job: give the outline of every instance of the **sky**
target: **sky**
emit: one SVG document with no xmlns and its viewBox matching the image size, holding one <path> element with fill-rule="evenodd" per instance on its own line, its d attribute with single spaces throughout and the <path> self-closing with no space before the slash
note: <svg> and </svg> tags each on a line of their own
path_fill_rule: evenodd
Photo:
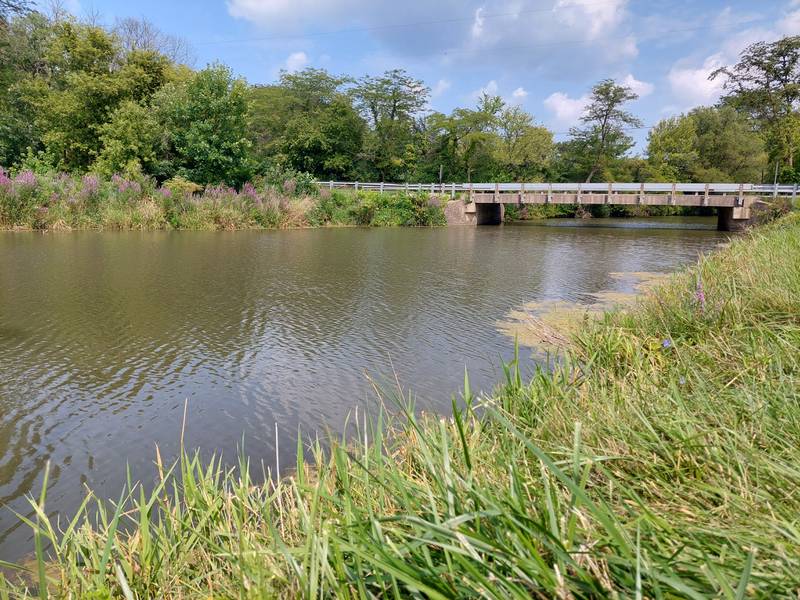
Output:
<svg viewBox="0 0 800 600">
<path fill-rule="evenodd" d="M 401 67 L 431 87 L 430 110 L 448 112 L 457 106 L 473 106 L 483 92 L 502 96 L 508 104 L 519 104 L 557 134 L 556 139 L 566 139 L 570 127 L 577 125 L 593 84 L 608 77 L 627 85 L 641 96 L 629 107 L 646 125 L 632 133 L 642 149 L 649 128 L 663 118 L 716 102 L 722 92 L 722 80 L 708 81 L 708 74 L 718 67 L 736 62 L 738 54 L 752 42 L 800 34 L 800 0 L 271 0 L 62 0 L 66 8 L 80 17 L 90 17 L 109 27 L 123 17 L 144 17 L 165 32 L 183 37 L 190 44 L 196 68 L 219 60 L 252 83 L 274 83 L 282 69 L 293 71 L 309 66 L 356 77 Z"/>
</svg>

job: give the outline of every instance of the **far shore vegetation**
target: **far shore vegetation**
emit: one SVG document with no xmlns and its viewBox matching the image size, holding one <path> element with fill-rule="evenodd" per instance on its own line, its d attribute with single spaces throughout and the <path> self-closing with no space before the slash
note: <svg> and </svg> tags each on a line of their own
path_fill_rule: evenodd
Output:
<svg viewBox="0 0 800 600">
<path fill-rule="evenodd" d="M 505 366 L 506 381 L 490 396 L 475 397 L 467 379 L 450 417 L 416 414 L 411 397 L 398 390 L 389 394 L 352 439 L 339 442 L 299 441 L 294 473 L 259 484 L 246 457 L 232 470 L 220 459 L 186 454 L 173 466 L 156 457 L 156 484 L 144 488 L 133 479 L 113 503 L 90 495 L 78 513 L 56 521 L 47 510 L 47 477 L 39 496 L 31 499 L 36 557 L 0 584 L 0 598 L 266 598 L 270 597 L 415 598 L 740 598 L 794 597 L 800 589 L 800 495 L 800 421 L 797 409 L 800 397 L 800 215 L 795 213 L 753 232 L 652 289 L 637 305 L 589 319 L 569 337 L 568 351 L 557 361 L 525 378 L 519 359 Z"/>
</svg>

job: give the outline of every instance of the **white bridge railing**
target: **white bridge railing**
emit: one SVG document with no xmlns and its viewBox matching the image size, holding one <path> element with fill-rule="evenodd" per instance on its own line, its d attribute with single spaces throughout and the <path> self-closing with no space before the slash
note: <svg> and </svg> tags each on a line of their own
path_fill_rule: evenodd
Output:
<svg viewBox="0 0 800 600">
<path fill-rule="evenodd" d="M 336 189 L 348 189 L 383 192 L 427 192 L 453 195 L 466 192 L 481 193 L 521 193 L 528 192 L 573 193 L 578 192 L 625 193 L 741 194 L 765 196 L 789 196 L 796 198 L 799 188 L 798 184 L 790 185 L 712 183 L 569 183 L 434 183 L 430 184 L 318 181 L 321 188 Z"/>
</svg>

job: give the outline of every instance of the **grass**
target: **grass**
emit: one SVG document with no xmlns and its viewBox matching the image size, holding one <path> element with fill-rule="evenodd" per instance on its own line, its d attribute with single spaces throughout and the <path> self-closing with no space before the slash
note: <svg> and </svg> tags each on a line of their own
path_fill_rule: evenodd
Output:
<svg viewBox="0 0 800 600">
<path fill-rule="evenodd" d="M 328 445 L 311 443 L 311 461 L 303 461 L 304 448 L 298 446 L 296 472 L 276 482 L 254 483 L 247 460 L 228 470 L 219 459 L 185 455 L 172 467 L 159 466 L 159 484 L 149 493 L 132 481 L 116 502 L 90 498 L 71 521 L 58 524 L 46 515 L 46 493 L 30 501 L 38 516 L 28 522 L 35 534 L 37 558 L 23 583 L 0 583 L 0 599 L 30 596 L 77 598 L 268 598 L 272 597 L 425 598 L 740 598 L 796 597 L 800 591 L 800 217 L 796 213 L 739 240 L 661 286 L 628 311 L 607 313 L 575 335 L 571 352 L 550 369 L 540 369 L 523 381 L 518 359 L 505 367 L 506 381 L 488 398 L 475 398 L 467 380 L 449 418 L 416 414 L 410 398 L 399 399 L 359 426 L 356 440 Z"/>
</svg>

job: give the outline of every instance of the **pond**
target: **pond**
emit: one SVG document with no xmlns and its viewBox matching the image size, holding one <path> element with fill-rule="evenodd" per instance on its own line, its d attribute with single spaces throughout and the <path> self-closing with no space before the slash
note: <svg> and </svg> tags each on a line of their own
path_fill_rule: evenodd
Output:
<svg viewBox="0 0 800 600">
<path fill-rule="evenodd" d="M 125 481 L 126 464 L 143 481 L 153 480 L 157 444 L 164 459 L 175 457 L 187 404 L 186 445 L 222 453 L 233 462 L 242 443 L 253 460 L 275 465 L 276 431 L 281 464 L 293 463 L 297 433 L 341 432 L 349 415 L 376 408 L 375 384 L 391 393 L 399 383 L 423 410 L 447 412 L 468 368 L 473 388 L 488 391 L 502 378 L 501 361 L 512 358 L 514 342 L 497 324 L 521 305 L 551 300 L 591 303 L 598 292 L 629 292 L 633 284 L 618 273 L 667 272 L 690 262 L 728 238 L 714 230 L 714 219 L 651 219 L 643 220 L 553 221 L 504 227 L 417 229 L 325 229 L 269 232 L 195 233 L 0 233 L 0 506 L 0 559 L 15 560 L 32 548 L 28 531 L 11 512 L 31 513 L 24 495 L 39 492 L 46 463 L 51 464 L 47 512 L 68 514 L 78 506 L 88 485 L 103 497 L 118 496 Z M 522 348 L 527 360 L 535 351 Z"/>
</svg>

